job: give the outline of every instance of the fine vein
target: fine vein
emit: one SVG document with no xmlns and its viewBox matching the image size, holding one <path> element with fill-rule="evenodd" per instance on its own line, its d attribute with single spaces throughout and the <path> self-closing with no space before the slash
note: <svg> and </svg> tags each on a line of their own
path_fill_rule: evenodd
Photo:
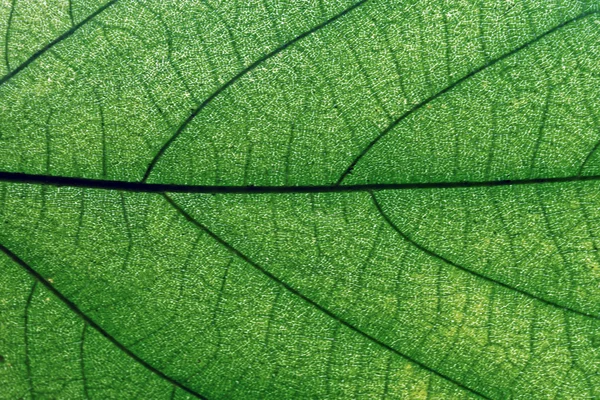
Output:
<svg viewBox="0 0 600 400">
<path fill-rule="evenodd" d="M 197 398 L 207 400 L 204 396 L 171 377 L 154 367 L 131 351 L 114 337 L 106 331 L 87 315 L 79 309 L 77 305 L 70 300 L 57 289 L 38 272 L 31 266 L 18 256 L 2 244 L 0 244 L 0 250 L 32 276 L 47 289 L 52 293 L 88 325 L 92 327 L 118 348 L 130 357 L 150 371 L 157 375 L 161 378 L 178 387 Z"/>
<path fill-rule="evenodd" d="M 429 97 L 420 102 L 400 116 L 389 125 L 376 137 L 369 143 L 364 148 L 354 159 L 339 178 L 336 184 L 340 185 L 343 181 L 354 169 L 357 164 L 380 140 L 386 136 L 401 122 L 419 110 L 472 77 L 528 47 L 534 44 L 549 35 L 565 27 L 594 14 L 600 11 L 588 11 L 573 18 L 565 21 L 518 47 L 496 58 L 490 60 L 481 66 L 470 72 Z"/>
<path fill-rule="evenodd" d="M 460 388 L 484 399 L 489 399 L 489 397 L 441 372 L 434 369 L 380 340 L 347 321 L 332 311 L 308 297 L 292 286 L 273 274 L 263 267 L 252 260 L 247 256 L 194 218 L 182 208 L 171 198 L 166 194 L 162 194 L 168 203 L 182 216 L 188 221 L 198 228 L 240 259 L 250 265 L 266 277 L 286 290 L 334 320 L 356 333 L 386 350 L 391 352 L 429 372 L 455 385 Z"/>
<path fill-rule="evenodd" d="M 14 69 L 9 71 L 7 74 L 0 78 L 0 85 L 2 85 L 11 79 L 27 67 L 45 53 L 56 45 L 68 38 L 85 25 L 107 9 L 119 1 L 120 0 L 111 0 L 84 19 L 56 38 L 37 51 L 26 60 Z"/>
<path fill-rule="evenodd" d="M 269 59 L 280 53 L 295 43 L 331 24 L 370 0 L 361 0 L 336 15 L 317 25 L 280 46 L 274 50 L 260 58 L 237 74 L 221 86 L 209 96 L 198 106 L 191 113 L 178 128 L 175 133 L 171 136 L 159 150 L 149 164 L 141 182 L 146 182 L 155 166 L 164 153 L 181 134 L 199 113 L 224 91 L 244 76 L 255 69 Z"/>
<path fill-rule="evenodd" d="M 27 379 L 29 390 L 30 398 L 35 398 L 35 392 L 33 384 L 33 380 L 31 368 L 31 361 L 29 341 L 30 334 L 29 329 L 30 324 L 29 319 L 29 314 L 32 301 L 37 285 L 37 281 L 34 281 L 29 294 L 27 298 L 24 313 L 24 348 L 25 358 L 24 358 L 26 370 Z"/>
<path fill-rule="evenodd" d="M 401 230 L 396 225 L 385 212 L 373 193 L 370 193 L 373 202 L 379 213 L 388 225 L 407 242 L 422 252 L 428 255 L 471 275 L 475 276 L 490 283 L 500 286 L 555 308 L 590 318 L 600 320 L 600 316 L 580 311 L 564 305 L 543 298 L 485 275 L 461 265 L 423 246 L 415 241 Z"/>
</svg>

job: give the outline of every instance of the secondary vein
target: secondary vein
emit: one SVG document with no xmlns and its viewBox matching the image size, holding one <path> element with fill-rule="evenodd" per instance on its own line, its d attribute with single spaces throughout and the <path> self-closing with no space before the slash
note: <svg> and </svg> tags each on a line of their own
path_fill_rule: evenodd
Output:
<svg viewBox="0 0 600 400">
<path fill-rule="evenodd" d="M 514 49 L 496 58 L 490 60 L 434 94 L 420 102 L 396 119 L 390 124 L 376 137 L 363 148 L 340 176 L 336 184 L 340 185 L 348 175 L 352 172 L 359 161 L 382 139 L 386 136 L 401 122 L 416 112 L 430 103 L 481 72 L 538 42 L 549 35 L 563 28 L 576 22 L 599 12 L 600 11 L 593 10 L 581 14 L 557 25 L 538 36 Z"/>
<path fill-rule="evenodd" d="M 538 296 L 485 275 L 469 268 L 463 266 L 425 247 L 415 241 L 401 230 L 390 218 L 385 212 L 374 194 L 370 193 L 374 205 L 381 216 L 390 227 L 407 242 L 422 252 L 451 266 L 485 281 L 515 292 L 552 307 L 588 318 L 600 320 L 600 316 L 575 309 Z"/>
<path fill-rule="evenodd" d="M 0 78 L 0 86 L 7 82 L 27 67 L 50 49 L 71 36 L 82 27 L 92 20 L 107 9 L 119 1 L 120 0 L 111 0 L 77 24 L 73 26 L 68 30 L 53 40 L 37 51 L 26 60 L 14 69 L 9 71 L 7 74 Z"/>
<path fill-rule="evenodd" d="M 402 352 L 364 331 L 322 305 L 307 296 L 251 259 L 246 255 L 212 231 L 208 227 L 201 223 L 183 209 L 171 198 L 166 194 L 162 194 L 165 199 L 179 214 L 230 252 L 243 261 L 251 266 L 272 281 L 294 295 L 342 325 L 370 341 L 404 359 L 468 392 L 485 399 L 490 399 L 486 395 L 419 361 L 409 355 Z"/>
<path fill-rule="evenodd" d="M 88 325 L 93 328 L 118 348 L 130 357 L 150 371 L 172 384 L 180 388 L 196 398 L 203 400 L 208 400 L 204 396 L 171 377 L 154 367 L 134 353 L 105 330 L 86 314 L 74 303 L 64 295 L 30 265 L 2 244 L 0 244 L 0 251 L 4 253 L 18 265 L 21 267 L 47 289 Z M 35 288 L 35 284 L 32 289 L 32 293 Z"/>
<path fill-rule="evenodd" d="M 178 128 L 174 134 L 166 141 L 156 154 L 149 164 L 143 177 L 141 182 L 146 182 L 157 163 L 166 151 L 172 144 L 203 109 L 207 107 L 212 101 L 228 88 L 269 59 L 275 56 L 294 44 L 336 21 L 371 0 L 361 0 L 330 18 L 299 35 L 287 42 L 255 61 L 250 65 L 239 72 L 216 90 L 209 96 L 198 106 L 197 106 Z"/>
</svg>

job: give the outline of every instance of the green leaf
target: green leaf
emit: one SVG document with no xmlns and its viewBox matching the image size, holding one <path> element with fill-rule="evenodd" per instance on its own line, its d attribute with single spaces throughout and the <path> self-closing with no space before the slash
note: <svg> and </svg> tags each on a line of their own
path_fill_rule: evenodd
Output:
<svg viewBox="0 0 600 400">
<path fill-rule="evenodd" d="M 188 1 L 11 1 L 0 5 L 0 273 L 0 399 L 351 399 L 592 399 L 600 397 L 600 150 L 600 4 L 597 0 L 507 1 Z"/>
</svg>

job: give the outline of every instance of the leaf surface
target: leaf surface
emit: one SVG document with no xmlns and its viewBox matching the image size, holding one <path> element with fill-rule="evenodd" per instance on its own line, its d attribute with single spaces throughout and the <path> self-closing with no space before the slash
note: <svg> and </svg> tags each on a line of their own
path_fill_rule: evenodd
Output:
<svg viewBox="0 0 600 400">
<path fill-rule="evenodd" d="M 600 397 L 600 198 L 598 194 L 600 126 L 600 5 L 597 1 L 499 2 L 377 1 L 126 1 L 14 2 L 1 5 L 0 130 L 0 336 L 0 398 L 314 399 L 467 399 L 591 399 Z"/>
</svg>

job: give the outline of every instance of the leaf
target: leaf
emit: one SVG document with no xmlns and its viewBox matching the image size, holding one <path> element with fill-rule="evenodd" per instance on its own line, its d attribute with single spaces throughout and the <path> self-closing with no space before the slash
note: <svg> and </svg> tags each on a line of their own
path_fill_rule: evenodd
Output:
<svg viewBox="0 0 600 400">
<path fill-rule="evenodd" d="M 390 398 L 591 399 L 600 397 L 600 195 L 600 136 L 600 5 L 599 1 L 493 2 L 382 1 L 146 1 L 24 2 L 6 0 L 1 7 L 0 126 L 0 372 L 1 398 L 304 399 Z"/>
</svg>

